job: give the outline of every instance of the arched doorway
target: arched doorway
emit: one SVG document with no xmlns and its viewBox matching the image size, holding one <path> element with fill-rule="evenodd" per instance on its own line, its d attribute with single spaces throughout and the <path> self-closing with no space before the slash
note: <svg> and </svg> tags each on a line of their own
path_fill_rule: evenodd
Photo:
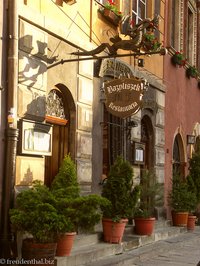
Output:
<svg viewBox="0 0 200 266">
<path fill-rule="evenodd" d="M 46 116 L 46 122 L 53 124 L 52 143 L 52 156 L 45 156 L 45 185 L 50 186 L 55 176 L 58 172 L 60 166 L 63 159 L 66 154 L 70 153 L 71 157 L 74 158 L 75 156 L 75 120 L 76 114 L 74 101 L 70 91 L 62 84 L 57 84 L 49 93 L 47 97 Z"/>
<path fill-rule="evenodd" d="M 196 152 L 200 152 L 200 136 L 197 136 L 195 143 L 194 151 Z"/>
<path fill-rule="evenodd" d="M 115 116 L 107 111 L 106 107 L 104 105 L 104 111 L 103 134 L 103 173 L 104 175 L 108 175 L 111 166 L 115 161 L 118 156 L 122 156 L 125 159 L 131 162 L 132 161 L 131 148 L 131 129 L 135 124 L 133 120 L 132 122 L 130 117 L 124 119 L 119 117 Z"/>
<path fill-rule="evenodd" d="M 185 166 L 184 155 L 184 151 L 183 142 L 180 134 L 177 134 L 174 140 L 173 147 L 173 171 L 172 175 L 178 174 L 179 175 L 182 177 L 186 176 L 185 175 Z"/>
<path fill-rule="evenodd" d="M 145 153 L 144 164 L 144 168 L 149 170 L 153 168 L 154 166 L 154 133 L 152 124 L 151 120 L 149 116 L 146 115 L 142 118 L 141 123 L 141 142 L 145 144 Z"/>
</svg>

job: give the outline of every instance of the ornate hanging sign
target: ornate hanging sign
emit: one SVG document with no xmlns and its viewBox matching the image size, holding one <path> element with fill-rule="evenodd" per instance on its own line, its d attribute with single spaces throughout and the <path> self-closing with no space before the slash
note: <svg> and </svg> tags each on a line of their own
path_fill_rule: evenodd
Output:
<svg viewBox="0 0 200 266">
<path fill-rule="evenodd" d="M 112 114 L 119 117 L 124 118 L 128 117 L 138 112 L 141 108 L 142 99 L 144 91 L 145 84 L 144 83 L 145 81 L 140 79 L 134 78 L 128 78 L 124 79 L 116 79 L 105 83 L 104 86 L 106 99 L 105 104 L 108 111 Z"/>
</svg>

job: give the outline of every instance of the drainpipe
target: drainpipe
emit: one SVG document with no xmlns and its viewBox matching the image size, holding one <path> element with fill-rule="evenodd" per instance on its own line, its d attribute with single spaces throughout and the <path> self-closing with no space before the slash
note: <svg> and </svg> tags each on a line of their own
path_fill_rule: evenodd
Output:
<svg viewBox="0 0 200 266">
<path fill-rule="evenodd" d="M 16 155 L 18 135 L 17 122 L 17 97 L 18 75 L 18 19 L 17 4 L 18 0 L 8 0 L 8 13 L 7 11 L 8 19 L 8 50 L 7 73 L 7 111 L 8 109 L 7 128 L 5 134 L 6 141 L 5 162 L 2 199 L 3 205 L 1 209 L 1 217 L 0 240 L 0 257 L 5 259 L 8 258 L 13 258 L 16 256 L 15 251 L 15 245 L 14 236 L 11 231 L 9 217 L 9 210 L 13 205 L 14 194 L 15 176 L 15 169 Z"/>
</svg>

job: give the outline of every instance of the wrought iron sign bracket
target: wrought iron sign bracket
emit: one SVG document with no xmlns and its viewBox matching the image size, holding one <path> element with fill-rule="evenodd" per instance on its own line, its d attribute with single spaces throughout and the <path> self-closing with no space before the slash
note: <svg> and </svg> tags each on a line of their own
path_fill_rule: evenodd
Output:
<svg viewBox="0 0 200 266">
<path fill-rule="evenodd" d="M 125 54 L 117 54 L 113 56 L 111 55 L 100 56 L 96 56 L 80 58 L 80 57 L 72 59 L 63 59 L 59 61 L 48 66 L 47 69 L 49 69 L 58 65 L 66 63 L 75 62 L 91 60 L 95 60 L 111 58 L 129 57 L 132 56 L 137 57 L 135 56 L 151 55 L 158 54 L 162 55 L 166 55 L 167 54 L 167 50 L 166 48 L 162 48 L 162 49 L 158 51 L 146 52 L 129 53 Z"/>
<path fill-rule="evenodd" d="M 152 20 L 150 19 L 145 19 L 134 26 L 135 27 L 131 26 L 131 17 L 132 16 L 128 15 L 123 17 L 122 22 L 119 29 L 122 35 L 131 37 L 128 39 L 122 39 L 118 33 L 116 36 L 110 38 L 110 43 L 113 44 L 106 43 L 102 43 L 94 49 L 89 51 L 77 51 L 70 54 L 77 56 L 77 58 L 71 59 L 63 59 L 58 62 L 51 64 L 46 68 L 49 69 L 60 64 L 90 60 L 95 60 L 111 58 L 128 57 L 132 56 L 136 57 L 137 56 L 158 54 L 163 55 L 167 54 L 167 49 L 161 46 L 161 43 L 159 42 L 153 32 L 158 29 L 159 17 L 155 16 Z M 130 52 L 127 54 L 119 54 L 116 52 L 120 49 Z M 96 56 L 105 50 L 107 50 L 108 54 L 104 56 Z"/>
</svg>

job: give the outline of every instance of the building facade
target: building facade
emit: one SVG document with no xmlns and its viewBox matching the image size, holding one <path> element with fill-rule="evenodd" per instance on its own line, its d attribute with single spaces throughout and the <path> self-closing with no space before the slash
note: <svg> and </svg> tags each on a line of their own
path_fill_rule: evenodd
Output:
<svg viewBox="0 0 200 266">
<path fill-rule="evenodd" d="M 199 76 L 200 62 L 199 58 L 200 48 L 199 23 L 200 23 L 199 10 L 199 1 L 169 1 L 166 10 L 166 45 L 169 52 L 164 59 L 164 78 L 166 86 L 165 124 L 165 199 L 166 197 L 165 203 L 167 208 L 167 197 L 168 193 L 171 188 L 171 182 L 174 173 L 178 171 L 184 177 L 186 177 L 188 173 L 188 164 L 193 152 L 198 149 L 200 129 L 199 126 L 200 120 L 199 97 L 200 93 L 199 88 Z M 184 54 L 182 65 L 175 64 L 172 60 L 176 54 Z M 192 65 L 198 70 L 198 74 L 193 77 L 189 75 L 188 70 Z M 168 217 L 170 217 L 170 211 L 168 208 Z"/>
<path fill-rule="evenodd" d="M 68 153 L 76 160 L 79 180 L 86 192 L 96 189 L 102 174 L 107 174 L 109 168 L 116 156 L 122 154 L 133 163 L 137 176 L 141 166 L 134 162 L 133 154 L 134 144 L 141 143 L 145 145 L 145 160 L 144 165 L 148 168 L 155 168 L 164 181 L 164 108 L 165 88 L 162 77 L 163 73 L 162 67 L 163 57 L 159 55 L 144 58 L 145 67 L 138 67 L 138 58 L 126 57 L 118 59 L 109 58 L 101 61 L 97 60 L 79 60 L 70 53 L 83 50 L 90 50 L 96 47 L 101 43 L 108 42 L 110 37 L 118 32 L 118 27 L 103 17 L 99 11 L 101 5 L 100 1 L 88 1 L 87 7 L 78 2 L 72 4 L 72 1 L 18 1 L 18 14 L 17 29 L 19 38 L 18 47 L 18 83 L 16 105 L 10 111 L 12 115 L 12 110 L 16 111 L 17 128 L 19 129 L 19 138 L 16 157 L 16 179 L 15 186 L 28 185 L 35 179 L 41 179 L 49 185 L 57 172 L 64 155 Z M 121 120 L 109 115 L 105 108 L 103 85 L 106 80 L 132 76 L 145 79 L 150 86 L 144 96 L 143 109 L 131 118 Z M 135 13 L 135 23 L 159 11 L 160 18 L 159 31 L 159 39 L 163 41 L 164 27 L 164 0 L 159 7 L 153 2 L 148 5 L 146 1 L 142 1 L 134 7 L 120 0 L 117 7 L 125 14 Z M 127 124 L 133 120 L 132 127 L 127 128 Z M 142 13 L 138 10 L 142 7 Z M 48 127 L 42 128 L 48 123 Z M 107 55 L 104 50 L 103 55 Z"/>
<path fill-rule="evenodd" d="M 163 68 L 164 56 L 157 52 L 151 55 L 144 55 L 142 50 L 133 56 L 129 56 L 131 50 L 121 49 L 116 53 L 122 57 L 112 56 L 106 48 L 98 54 L 83 57 L 76 53 L 93 50 L 107 43 L 111 44 L 111 40 L 119 31 L 120 24 L 103 15 L 101 10 L 107 1 L 90 0 L 86 1 L 60 0 L 8 0 L 8 23 L 9 27 L 8 56 L 7 115 L 2 115 L 1 119 L 6 116 L 8 129 L 6 149 L 4 153 L 7 162 L 3 176 L 5 180 L 11 180 L 4 185 L 3 190 L 7 191 L 5 200 L 8 206 L 12 206 L 13 196 L 21 190 L 31 185 L 33 181 L 38 179 L 50 186 L 58 170 L 64 156 L 69 153 L 76 163 L 78 177 L 82 193 L 100 193 L 102 180 L 107 176 L 110 167 L 118 155 L 122 155 L 126 159 L 130 161 L 134 169 L 134 182 L 139 183 L 142 169 L 154 169 L 160 183 L 164 185 L 165 177 L 165 123 L 169 121 L 164 118 L 165 106 L 166 85 Z M 108 81 L 128 79 L 134 78 L 143 82 L 145 87 L 141 109 L 133 115 L 125 118 L 114 115 L 107 110 L 106 105 L 105 85 Z M 157 40 L 165 46 L 164 30 L 167 1 L 148 0 L 132 1 L 118 0 L 116 5 L 123 15 L 130 15 L 133 28 L 147 18 L 153 19 L 159 14 L 159 23 L 156 32 Z M 3 209 L 2 216 L 7 217 L 9 209 Z M 2 226 L 5 234 L 7 219 Z M 129 39 L 122 34 L 120 38 Z M 11 164 L 8 157 L 12 158 Z"/>
</svg>

